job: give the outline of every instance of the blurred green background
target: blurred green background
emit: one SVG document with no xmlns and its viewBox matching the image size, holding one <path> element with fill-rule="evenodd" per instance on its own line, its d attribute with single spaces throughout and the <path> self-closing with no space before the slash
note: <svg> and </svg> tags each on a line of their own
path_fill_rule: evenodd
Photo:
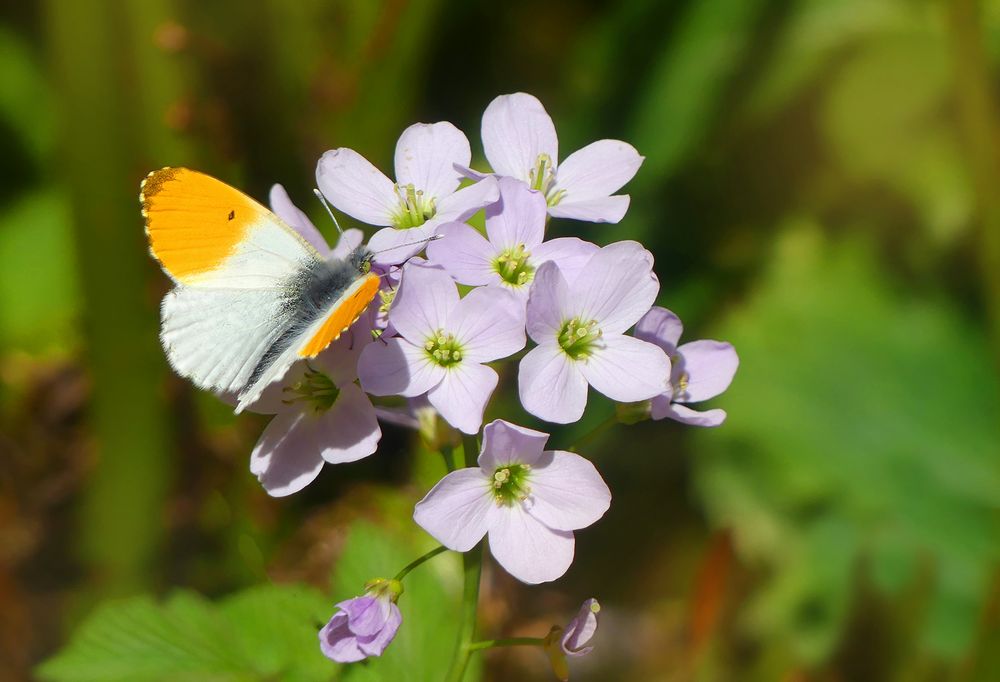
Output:
<svg viewBox="0 0 1000 682">
<path fill-rule="evenodd" d="M 734 384 L 715 404 L 730 412 L 725 426 L 704 432 L 667 422 L 615 427 L 587 448 L 615 494 L 612 509 L 598 525 L 577 534 L 577 560 L 563 580 L 527 588 L 495 569 L 486 572 L 481 625 L 483 636 L 542 635 L 594 595 L 605 605 L 595 653 L 574 663 L 574 680 L 989 681 L 1000 677 L 1000 2 L 968 0 L 646 0 L 479 3 L 437 0 L 198 2 L 191 0 L 5 2 L 0 46 L 0 680 L 437 679 L 452 646 L 458 564 L 443 557 L 416 571 L 401 602 L 407 625 L 382 661 L 342 671 L 317 654 L 315 627 L 369 578 L 392 573 L 432 544 L 408 518 L 413 504 L 444 470 L 411 432 L 387 427 L 378 455 L 358 464 L 326 468 L 316 483 L 291 499 L 269 499 L 248 471 L 248 455 L 265 421 L 241 416 L 170 374 L 158 344 L 158 304 L 168 282 L 147 254 L 136 193 L 143 175 L 163 165 L 187 165 L 210 173 L 262 199 L 276 181 L 332 236 L 311 194 L 315 161 L 329 147 L 352 146 L 389 171 L 396 136 L 413 121 L 451 120 L 468 134 L 481 169 L 480 113 L 495 95 L 522 90 L 538 95 L 556 121 L 562 155 L 602 137 L 627 139 L 647 158 L 629 191 L 633 208 L 618 227 L 553 221 L 550 234 L 576 234 L 600 243 L 637 238 L 656 254 L 662 303 L 686 320 L 686 337 L 733 341 L 743 360 Z M 551 680 L 542 654 L 520 649 L 483 656 L 483 680 Z M 552 444 L 564 448 L 613 409 L 592 395 L 585 424 L 553 431 Z M 509 399 L 490 414 L 532 425 Z"/>
</svg>

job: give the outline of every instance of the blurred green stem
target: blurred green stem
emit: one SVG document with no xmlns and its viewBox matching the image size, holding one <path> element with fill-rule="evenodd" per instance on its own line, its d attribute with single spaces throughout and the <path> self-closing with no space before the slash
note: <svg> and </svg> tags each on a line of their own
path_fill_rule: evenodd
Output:
<svg viewBox="0 0 1000 682">
<path fill-rule="evenodd" d="M 450 445 L 444 445 L 441 449 L 441 454 L 443 458 L 446 468 L 449 473 L 455 471 L 456 469 L 454 454 L 454 448 Z"/>
<path fill-rule="evenodd" d="M 576 441 L 568 450 L 572 452 L 578 452 L 580 447 L 587 445 L 612 427 L 617 423 L 617 412 L 613 412 Z"/>
<path fill-rule="evenodd" d="M 446 677 L 447 682 L 461 682 L 464 677 L 472 651 L 471 645 L 475 636 L 478 608 L 478 601 L 482 564 L 483 541 L 463 555 L 463 567 L 464 583 L 459 636 L 452 662 Z"/>
<path fill-rule="evenodd" d="M 395 575 L 393 579 L 398 581 L 402 581 L 408 573 L 426 561 L 447 550 L 445 546 L 440 546 L 424 554 L 408 564 Z"/>
<path fill-rule="evenodd" d="M 544 646 L 545 642 L 545 638 L 531 637 L 517 637 L 515 638 L 510 638 L 472 642 L 468 647 L 469 651 L 476 651 L 489 648 L 500 647 L 523 646 Z"/>
<path fill-rule="evenodd" d="M 979 230 L 981 269 L 990 324 L 994 358 L 1000 368 L 1000 131 L 997 126 L 1000 110 L 993 92 L 989 61 L 984 43 L 984 32 L 981 19 L 982 10 L 979 0 L 954 0 L 949 4 L 958 104 L 978 203 L 981 214 Z"/>
</svg>

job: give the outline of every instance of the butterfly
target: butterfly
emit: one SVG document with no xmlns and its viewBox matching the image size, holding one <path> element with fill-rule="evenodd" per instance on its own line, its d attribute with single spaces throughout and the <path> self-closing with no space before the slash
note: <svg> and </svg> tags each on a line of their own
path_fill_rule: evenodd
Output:
<svg viewBox="0 0 1000 682">
<path fill-rule="evenodd" d="M 271 211 L 233 187 L 206 174 L 184 168 L 164 168 L 150 173 L 141 184 L 140 201 L 151 253 L 176 286 L 162 299 L 160 339 L 172 368 L 201 388 L 236 396 L 236 413 L 256 401 L 265 387 L 281 379 L 295 362 L 316 356 L 348 329 L 363 313 L 380 290 L 380 278 L 371 271 L 372 252 L 360 245 L 344 259 L 322 256 L 308 241 Z"/>
</svg>

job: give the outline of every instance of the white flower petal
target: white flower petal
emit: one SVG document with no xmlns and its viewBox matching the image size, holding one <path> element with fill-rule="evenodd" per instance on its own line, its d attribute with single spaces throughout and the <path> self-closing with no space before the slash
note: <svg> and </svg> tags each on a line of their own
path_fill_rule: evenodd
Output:
<svg viewBox="0 0 1000 682">
<path fill-rule="evenodd" d="M 509 356 L 524 348 L 526 342 L 525 333 L 525 316 L 523 304 L 510 292 L 496 287 L 480 287 L 470 292 L 458 302 L 451 314 L 449 329 L 462 345 L 465 359 L 472 362 L 488 362 Z"/>
<path fill-rule="evenodd" d="M 485 155 L 495 173 L 530 183 L 530 172 L 535 166 L 539 155 L 547 154 L 553 164 L 558 163 L 558 140 L 553 122 L 538 99 L 526 93 L 515 93 L 497 97 L 488 106 L 483 115 L 481 133 Z"/>
<path fill-rule="evenodd" d="M 325 152 L 318 162 L 316 176 L 319 189 L 333 206 L 359 220 L 372 225 L 385 226 L 392 224 L 392 215 L 399 210 L 399 200 L 395 193 L 393 182 L 361 155 L 349 148 L 340 148 Z"/>
<path fill-rule="evenodd" d="M 463 222 L 481 209 L 496 202 L 499 196 L 499 191 L 496 178 L 488 176 L 472 185 L 464 187 L 453 193 L 438 200 L 435 214 L 428 224 L 435 226 L 452 221 Z"/>
<path fill-rule="evenodd" d="M 496 372 L 491 368 L 471 362 L 464 362 L 446 370 L 443 380 L 428 392 L 428 400 L 449 424 L 466 434 L 477 433 L 482 422 L 485 406 L 497 385 L 499 378 Z"/>
<path fill-rule="evenodd" d="M 429 223 L 417 227 L 401 229 L 390 227 L 383 228 L 374 234 L 369 241 L 368 247 L 374 255 L 373 259 L 376 264 L 385 267 L 403 263 L 424 249 L 435 232 L 435 226 Z"/>
<path fill-rule="evenodd" d="M 530 494 L 524 504 L 528 513 L 551 529 L 570 531 L 589 526 L 601 518 L 610 506 L 611 492 L 593 464 L 588 460 L 576 454 L 562 451 L 546 451 L 544 457 L 533 466 L 530 475 Z"/>
<path fill-rule="evenodd" d="M 623 335 L 609 335 L 602 339 L 603 348 L 594 351 L 592 355 L 584 361 L 578 363 L 581 372 L 591 386 L 601 393 L 618 402 L 633 402 L 649 399 L 663 392 L 669 384 L 671 364 L 665 352 L 656 345 Z"/>
<path fill-rule="evenodd" d="M 496 521 L 500 511 L 493 498 L 490 482 L 476 466 L 457 470 L 448 474 L 437 483 L 420 502 L 415 505 L 413 517 L 416 523 L 443 545 L 454 551 L 465 552 L 473 548 Z"/>
<path fill-rule="evenodd" d="M 551 239 L 534 248 L 529 262 L 538 267 L 545 262 L 554 261 L 558 266 L 560 271 L 567 283 L 572 284 L 584 270 L 591 257 L 600 249 L 595 244 L 573 237 Z"/>
<path fill-rule="evenodd" d="M 438 122 L 431 124 L 413 124 L 403 131 L 397 143 L 395 153 L 395 169 L 397 183 L 401 186 L 411 184 L 427 198 L 440 198 L 450 195 L 457 189 L 462 176 L 454 167 L 454 163 L 466 166 L 471 162 L 471 149 L 466 136 L 450 122 Z"/>
<path fill-rule="evenodd" d="M 711 340 L 699 340 L 680 345 L 677 350 L 681 366 L 679 370 L 687 374 L 687 386 L 683 392 L 675 392 L 674 402 L 697 402 L 710 399 L 724 392 L 732 382 L 739 363 L 738 357 L 732 344 Z"/>
<path fill-rule="evenodd" d="M 398 395 L 413 397 L 426 393 L 443 379 L 445 371 L 440 365 L 431 361 L 425 350 L 399 337 L 372 342 L 364 348 L 359 361 L 358 372 L 362 387 L 369 393 L 376 395 Z"/>
<path fill-rule="evenodd" d="M 475 229 L 463 223 L 451 222 L 440 226 L 439 232 L 443 237 L 427 244 L 427 258 L 433 264 L 441 267 L 459 283 L 475 286 L 500 283 L 500 277 L 492 263 L 497 254 L 495 247 Z"/>
<path fill-rule="evenodd" d="M 335 247 L 330 251 L 329 255 L 336 258 L 345 259 L 349 256 L 351 252 L 361 245 L 364 239 L 364 233 L 360 230 L 353 227 L 343 231 L 339 238 Z"/>
<path fill-rule="evenodd" d="M 518 580 L 530 584 L 535 584 L 552 581 L 564 575 L 572 563 L 574 556 L 575 540 L 572 532 L 552 530 L 531 516 L 519 505 L 501 508 L 488 532 L 491 553 L 500 565 Z"/>
<path fill-rule="evenodd" d="M 497 468 L 514 462 L 531 465 L 536 464 L 543 456 L 544 447 L 549 437 L 548 434 L 516 425 L 498 418 L 486 426 L 483 431 L 482 451 L 477 462 L 487 476 L 492 476 Z"/>
<path fill-rule="evenodd" d="M 721 425 L 727 417 L 727 413 L 721 409 L 713 409 L 705 411 L 698 411 L 681 404 L 669 404 L 665 407 L 658 410 L 654 400 L 654 408 L 650 416 L 655 420 L 667 418 L 690 425 L 706 427 L 715 427 Z"/>
<path fill-rule="evenodd" d="M 582 320 L 595 320 L 605 334 L 622 333 L 637 322 L 651 307 L 659 290 L 659 283 L 652 271 L 653 256 L 636 241 L 620 241 L 601 248 L 586 265 L 584 274 L 575 281 L 573 286 L 572 309 Z"/>
<path fill-rule="evenodd" d="M 526 329 L 531 339 L 540 344 L 556 340 L 564 321 L 570 319 L 571 300 L 569 287 L 557 263 L 550 261 L 539 266 L 532 282 L 526 309 Z"/>
<path fill-rule="evenodd" d="M 293 204 L 284 187 L 279 184 L 274 184 L 270 190 L 269 201 L 271 209 L 274 213 L 297 232 L 317 250 L 324 257 L 330 253 L 329 245 L 305 213 Z"/>
<path fill-rule="evenodd" d="M 404 267 L 400 285 L 389 312 L 389 320 L 397 332 L 415 344 L 423 345 L 427 338 L 441 330 L 450 331 L 451 326 L 449 320 L 452 312 L 459 302 L 458 290 L 454 282 L 446 272 L 437 268 L 420 265 L 411 262 Z"/>
<path fill-rule="evenodd" d="M 547 207 L 545 198 L 540 192 L 531 190 L 522 182 L 508 177 L 499 179 L 500 199 L 486 208 L 486 229 L 489 240 L 499 251 L 519 245 L 525 246 L 529 252 L 543 241 Z"/>
<path fill-rule="evenodd" d="M 627 143 L 619 140 L 603 139 L 592 143 L 571 154 L 559 165 L 556 179 L 555 190 L 566 190 L 565 200 L 569 202 L 603 198 L 613 194 L 635 176 L 643 160 L 634 147 Z"/>
<path fill-rule="evenodd" d="M 522 405 L 528 412 L 544 420 L 557 423 L 570 423 L 578 420 L 583 414 L 587 400 L 587 382 L 577 365 L 554 342 L 540 345 L 530 351 L 521 361 L 519 368 L 519 394 Z"/>
<path fill-rule="evenodd" d="M 597 223 L 608 223 L 615 224 L 621 221 L 627 212 L 630 204 L 630 195 L 614 195 L 609 197 L 588 199 L 576 201 L 568 199 L 550 207 L 547 212 L 553 217 L 579 220 Z"/>
<path fill-rule="evenodd" d="M 316 419 L 316 438 L 323 460 L 332 463 L 342 463 L 356 461 L 372 454 L 376 451 L 381 434 L 375 411 L 367 395 L 354 382 L 340 386 L 339 395 L 331 408 Z"/>
<path fill-rule="evenodd" d="M 312 432 L 310 421 L 314 418 L 298 410 L 289 410 L 274 417 L 268 424 L 251 453 L 250 469 L 257 477 L 268 494 L 275 497 L 283 497 L 297 492 L 313 481 L 322 469 L 324 463 Z"/>
<path fill-rule="evenodd" d="M 658 306 L 653 306 L 639 321 L 636 325 L 633 333 L 636 338 L 656 344 L 672 356 L 676 350 L 677 344 L 683 332 L 683 325 L 679 317 L 668 309 Z"/>
</svg>

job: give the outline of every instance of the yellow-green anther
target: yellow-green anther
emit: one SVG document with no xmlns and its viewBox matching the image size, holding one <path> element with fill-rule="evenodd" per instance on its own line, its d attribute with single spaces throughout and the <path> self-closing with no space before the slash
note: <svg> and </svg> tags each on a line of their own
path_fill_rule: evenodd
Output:
<svg viewBox="0 0 1000 682">
<path fill-rule="evenodd" d="M 424 347 L 431 360 L 443 367 L 451 367 L 461 362 L 462 356 L 462 351 L 459 343 L 452 334 L 448 334 L 438 329 L 425 343 Z"/>
<path fill-rule="evenodd" d="M 527 251 L 526 246 L 522 243 L 504 250 L 496 257 L 493 263 L 494 270 L 500 277 L 502 281 L 508 285 L 516 287 L 523 286 L 532 280 L 535 268 L 528 262 L 531 254 Z"/>
<path fill-rule="evenodd" d="M 282 399 L 285 404 L 292 404 L 298 402 L 306 403 L 308 407 L 318 413 L 324 412 L 332 407 L 339 395 L 340 389 L 335 385 L 330 377 L 323 373 L 309 368 L 300 380 L 284 388 L 283 392 L 288 396 Z"/>
<path fill-rule="evenodd" d="M 396 228 L 404 229 L 420 226 L 436 213 L 436 202 L 434 197 L 425 197 L 423 190 L 417 190 L 411 183 L 404 186 L 397 185 L 393 187 L 400 204 L 399 212 L 393 216 L 393 223 Z"/>
<path fill-rule="evenodd" d="M 527 498 L 531 491 L 530 484 L 530 466 L 518 463 L 511 463 L 495 470 L 492 484 L 494 498 L 498 505 L 510 506 Z"/>
<path fill-rule="evenodd" d="M 574 360 L 584 360 L 589 357 L 597 340 L 601 337 L 602 333 L 595 320 L 582 321 L 578 318 L 574 318 L 563 323 L 557 338 L 561 349 Z"/>
</svg>

